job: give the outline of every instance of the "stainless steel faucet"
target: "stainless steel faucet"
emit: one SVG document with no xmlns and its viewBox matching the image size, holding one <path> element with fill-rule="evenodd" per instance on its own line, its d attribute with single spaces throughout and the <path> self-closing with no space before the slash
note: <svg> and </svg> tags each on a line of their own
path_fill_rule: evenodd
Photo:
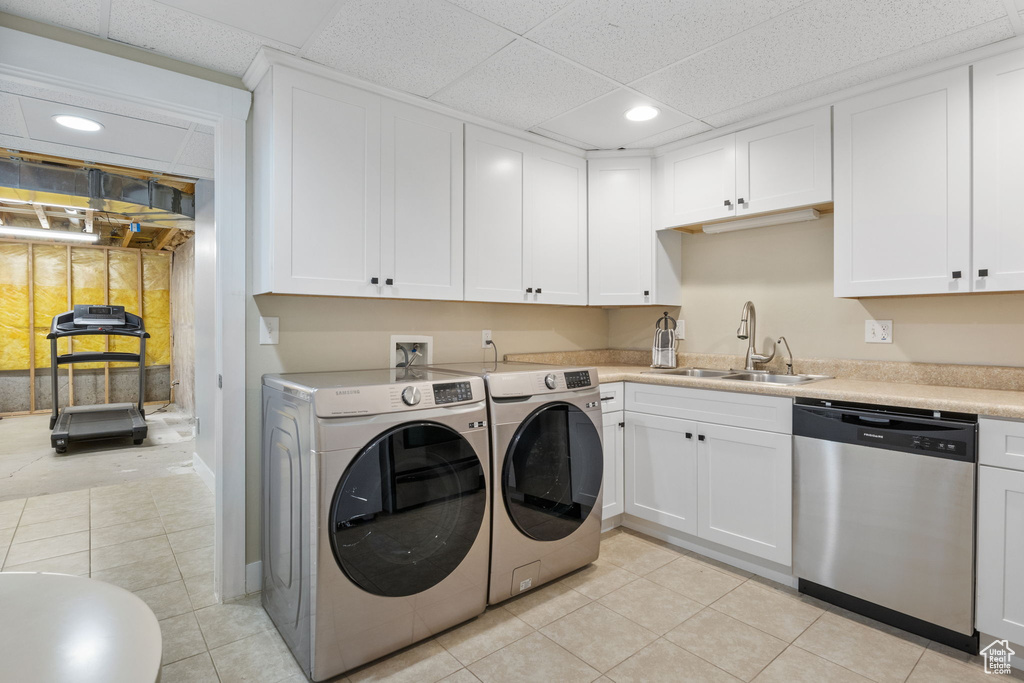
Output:
<svg viewBox="0 0 1024 683">
<path fill-rule="evenodd" d="M 756 333 L 756 313 L 754 305 L 750 300 L 743 305 L 740 324 L 737 330 L 737 338 L 749 340 L 745 358 L 745 370 L 754 372 L 756 363 L 768 363 L 774 358 L 777 346 L 773 345 L 770 355 L 757 354 L 755 347 Z"/>
</svg>

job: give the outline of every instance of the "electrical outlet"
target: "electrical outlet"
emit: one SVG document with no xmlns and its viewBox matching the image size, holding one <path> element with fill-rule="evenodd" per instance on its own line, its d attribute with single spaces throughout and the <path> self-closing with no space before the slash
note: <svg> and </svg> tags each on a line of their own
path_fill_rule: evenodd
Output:
<svg viewBox="0 0 1024 683">
<path fill-rule="evenodd" d="M 279 342 L 279 317 L 267 317 L 261 316 L 259 319 L 259 343 L 262 345 L 277 345 Z"/>
<path fill-rule="evenodd" d="M 686 330 L 685 320 L 681 319 L 677 321 L 677 325 L 675 333 L 675 338 L 678 340 L 685 340 L 685 328 Z"/>
<path fill-rule="evenodd" d="M 893 320 L 865 320 L 865 342 L 870 343 L 892 343 L 893 339 Z"/>
<path fill-rule="evenodd" d="M 489 342 L 491 342 L 492 338 L 492 330 L 482 330 L 482 348 L 486 349 L 490 346 Z"/>
</svg>

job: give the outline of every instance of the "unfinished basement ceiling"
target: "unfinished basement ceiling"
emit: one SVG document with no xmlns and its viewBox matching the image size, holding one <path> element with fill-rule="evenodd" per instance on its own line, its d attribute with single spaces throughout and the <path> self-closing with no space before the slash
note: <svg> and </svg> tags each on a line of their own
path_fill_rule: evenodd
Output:
<svg viewBox="0 0 1024 683">
<path fill-rule="evenodd" d="M 213 0 L 75 0 L 0 0 L 1 11 L 95 35 L 239 77 L 264 44 L 366 80 L 438 102 L 459 110 L 585 148 L 642 148 L 668 143 L 1024 33 L 1024 0 L 523 0 Z M 650 103 L 667 114 L 650 122 L 625 125 L 622 107 Z"/>
</svg>

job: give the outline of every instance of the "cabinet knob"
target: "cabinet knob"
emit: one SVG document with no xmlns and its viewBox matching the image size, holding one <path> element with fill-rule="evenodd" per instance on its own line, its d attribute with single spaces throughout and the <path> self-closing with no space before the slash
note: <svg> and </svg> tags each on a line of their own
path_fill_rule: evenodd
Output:
<svg viewBox="0 0 1024 683">
<path fill-rule="evenodd" d="M 727 200 L 724 201 L 724 206 L 727 208 L 731 208 L 732 206 L 732 201 L 727 199 Z"/>
<path fill-rule="evenodd" d="M 623 422 L 619 422 L 618 424 L 619 428 L 624 428 L 625 423 Z"/>
<path fill-rule="evenodd" d="M 650 296 L 650 291 L 645 289 L 643 294 L 645 297 Z"/>
<path fill-rule="evenodd" d="M 370 283 L 375 285 L 379 284 L 379 278 L 377 277 L 371 277 L 370 282 Z"/>
<path fill-rule="evenodd" d="M 526 288 L 526 293 L 533 293 L 533 288 L 531 287 Z"/>
<path fill-rule="evenodd" d="M 746 208 L 746 202 L 744 198 L 738 198 L 737 203 L 738 207 L 741 207 Z"/>
<path fill-rule="evenodd" d="M 685 438 L 688 439 L 692 439 L 693 435 L 691 432 L 686 432 L 685 434 Z"/>
<path fill-rule="evenodd" d="M 952 274 L 952 279 L 960 279 L 962 275 L 961 271 L 957 270 L 959 271 L 953 271 Z"/>
<path fill-rule="evenodd" d="M 978 274 L 979 277 L 987 277 L 989 273 L 988 274 L 988 269 L 979 269 Z"/>
<path fill-rule="evenodd" d="M 542 289 L 538 287 L 536 290 L 537 295 L 542 293 Z"/>
<path fill-rule="evenodd" d="M 706 435 L 700 434 L 698 436 L 698 441 L 702 441 L 701 442 L 705 441 L 706 437 L 704 436 Z"/>
<path fill-rule="evenodd" d="M 394 282 L 393 278 L 387 278 L 385 281 L 385 285 L 391 286 L 395 283 Z"/>
</svg>

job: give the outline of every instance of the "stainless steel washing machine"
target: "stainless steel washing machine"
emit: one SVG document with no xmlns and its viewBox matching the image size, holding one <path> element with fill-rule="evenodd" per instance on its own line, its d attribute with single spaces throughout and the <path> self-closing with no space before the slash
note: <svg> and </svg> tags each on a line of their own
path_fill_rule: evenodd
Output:
<svg viewBox="0 0 1024 683">
<path fill-rule="evenodd" d="M 490 532 L 488 440 L 484 383 L 481 378 L 440 375 L 421 369 L 383 370 L 263 376 L 262 513 L 263 604 L 308 677 L 322 681 L 481 614 L 486 607 Z"/>
<path fill-rule="evenodd" d="M 596 368 L 573 368 L 524 363 L 466 363 L 434 366 L 437 371 L 485 377 L 490 425 L 492 469 L 492 535 L 489 600 L 492 605 L 557 578 L 598 559 L 600 539 L 603 460 L 600 398 Z"/>
</svg>

